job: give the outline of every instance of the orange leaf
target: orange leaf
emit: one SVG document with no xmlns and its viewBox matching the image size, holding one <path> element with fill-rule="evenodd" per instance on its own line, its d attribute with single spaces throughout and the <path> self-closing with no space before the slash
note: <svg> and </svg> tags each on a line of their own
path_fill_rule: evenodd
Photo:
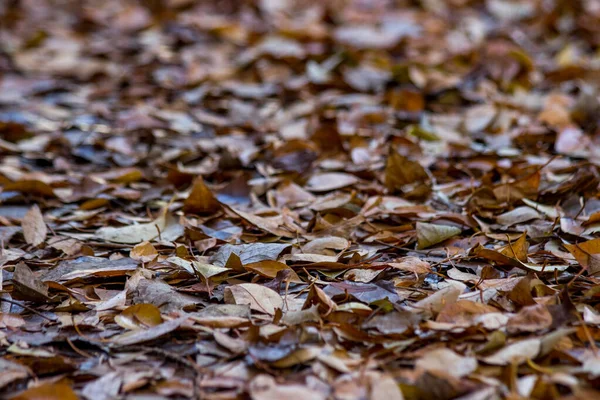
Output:
<svg viewBox="0 0 600 400">
<path fill-rule="evenodd" d="M 71 387 L 63 383 L 47 383 L 28 389 L 17 396 L 12 398 L 14 400 L 78 400 L 78 396 L 74 392 Z"/>
</svg>

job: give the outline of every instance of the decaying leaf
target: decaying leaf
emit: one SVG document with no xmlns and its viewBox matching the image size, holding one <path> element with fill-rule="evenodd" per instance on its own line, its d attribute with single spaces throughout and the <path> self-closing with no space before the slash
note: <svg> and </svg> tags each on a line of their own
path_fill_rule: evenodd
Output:
<svg viewBox="0 0 600 400">
<path fill-rule="evenodd" d="M 532 339 L 526 339 L 509 344 L 495 353 L 482 359 L 486 363 L 494 365 L 501 365 L 520 364 L 528 360 L 536 358 L 540 352 L 541 348 L 541 340 L 537 337 Z"/>
<path fill-rule="evenodd" d="M 235 245 L 224 245 L 211 257 L 210 261 L 214 264 L 221 267 L 225 266 L 231 254 L 236 254 L 243 265 L 249 264 L 266 260 L 276 260 L 282 252 L 291 246 L 290 244 L 280 243 L 251 243 L 253 244 Z"/>
<path fill-rule="evenodd" d="M 139 303 L 126 308 L 123 312 L 115 317 L 115 322 L 122 327 L 129 330 L 144 329 L 156 326 L 162 323 L 162 318 L 159 309 L 155 306 L 151 304 Z"/>
<path fill-rule="evenodd" d="M 436 314 L 440 312 L 446 304 L 451 304 L 457 301 L 459 297 L 464 291 L 466 289 L 466 285 L 460 282 L 454 281 L 449 281 L 447 286 L 410 306 L 409 310 L 418 313 L 422 312 L 425 313 L 431 313 Z"/>
<path fill-rule="evenodd" d="M 38 400 L 42 399 L 47 400 L 77 400 L 78 397 L 69 385 L 61 383 L 46 383 L 33 387 L 22 392 L 13 398 L 16 400 Z"/>
<path fill-rule="evenodd" d="M 220 204 L 208 187 L 206 185 L 202 177 L 198 177 L 193 183 L 191 191 L 184 203 L 184 211 L 188 213 L 203 214 L 210 214 L 216 212 L 221 208 Z"/>
<path fill-rule="evenodd" d="M 154 246 L 149 242 L 146 241 L 138 244 L 131 249 L 130 257 L 135 260 L 138 260 L 144 262 L 149 262 L 155 259 L 158 255 L 158 253 Z"/>
<path fill-rule="evenodd" d="M 417 232 L 417 244 L 419 249 L 422 249 L 430 247 L 454 236 L 458 235 L 461 231 L 461 229 L 456 227 L 418 222 L 416 226 Z"/>
<path fill-rule="evenodd" d="M 394 151 L 391 151 L 386 163 L 385 174 L 385 185 L 390 192 L 400 192 L 406 190 L 407 185 L 418 184 L 419 186 L 413 190 L 417 196 L 423 196 L 429 191 L 428 186 L 429 176 L 423 167 L 417 162 L 409 159 L 401 155 Z"/>
<path fill-rule="evenodd" d="M 424 356 L 418 359 L 415 365 L 417 369 L 447 374 L 456 378 L 460 378 L 468 375 L 474 371 L 478 365 L 477 359 L 473 357 L 463 357 L 448 349 L 441 348 L 426 353 Z"/>
<path fill-rule="evenodd" d="M 15 266 L 15 269 L 12 277 L 12 281 L 14 288 L 13 295 L 15 298 L 38 302 L 46 302 L 50 299 L 48 290 L 48 286 L 37 278 L 25 263 L 21 262 Z"/>
<path fill-rule="evenodd" d="M 179 317 L 179 318 L 164 322 L 153 326 L 147 329 L 138 329 L 127 332 L 111 338 L 111 343 L 121 346 L 133 345 L 150 341 L 155 340 L 177 329 L 186 321 L 188 317 Z"/>
<path fill-rule="evenodd" d="M 171 215 L 164 209 L 157 219 L 148 223 L 138 224 L 133 224 L 117 228 L 111 227 L 105 227 L 101 228 L 95 232 L 95 236 L 99 239 L 119 243 L 135 244 L 156 239 L 167 240 L 165 241 L 177 239 L 182 233 L 175 217 Z"/>
<path fill-rule="evenodd" d="M 47 234 L 47 228 L 40 210 L 38 206 L 34 205 L 27 213 L 22 220 L 22 224 L 23 234 L 27 243 L 32 245 L 37 246 L 42 243 L 45 239 Z"/>
<path fill-rule="evenodd" d="M 273 315 L 277 309 L 281 309 L 283 306 L 283 300 L 280 295 L 271 289 L 260 285 L 248 283 L 230 286 L 225 289 L 225 301 L 229 304 L 236 304 L 241 305 L 248 304 L 252 310 Z"/>
<path fill-rule="evenodd" d="M 249 390 L 251 398 L 254 400 L 273 400 L 285 398 L 291 400 L 300 400 L 307 399 L 324 400 L 327 398 L 327 394 L 307 387 L 302 385 L 292 384 L 278 384 L 273 377 L 266 375 L 258 375 L 251 381 Z"/>
<path fill-rule="evenodd" d="M 582 267 L 589 270 L 592 275 L 600 271 L 600 238 L 598 239 L 593 239 L 585 242 L 572 244 L 566 244 L 565 246 L 569 252 L 573 255 Z"/>
<path fill-rule="evenodd" d="M 142 1 L 0 0 L 0 258 L 0 398 L 112 400 L 118 398 L 407 400 L 598 399 L 599 364 L 594 344 L 600 340 L 600 123 L 598 1 L 535 0 L 423 1 L 356 0 Z"/>
</svg>

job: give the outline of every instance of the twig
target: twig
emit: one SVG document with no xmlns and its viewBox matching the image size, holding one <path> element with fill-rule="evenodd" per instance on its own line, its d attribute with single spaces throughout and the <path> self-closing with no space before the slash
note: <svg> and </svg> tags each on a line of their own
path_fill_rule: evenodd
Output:
<svg viewBox="0 0 600 400">
<path fill-rule="evenodd" d="M 40 312 L 26 305 L 16 301 L 9 299 L 4 298 L 0 298 L 0 302 L 4 301 L 9 303 L 15 305 L 19 306 L 33 313 L 38 315 L 47 320 L 51 322 L 56 322 L 56 320 L 54 320 L 44 315 Z"/>
</svg>

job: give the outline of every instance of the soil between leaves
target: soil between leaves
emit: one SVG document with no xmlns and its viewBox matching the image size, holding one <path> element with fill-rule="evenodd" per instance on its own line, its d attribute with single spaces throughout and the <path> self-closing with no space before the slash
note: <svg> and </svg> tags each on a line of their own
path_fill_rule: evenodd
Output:
<svg viewBox="0 0 600 400">
<path fill-rule="evenodd" d="M 600 356 L 597 348 L 600 337 L 600 208 L 598 58 L 600 8 L 592 1 L 461 0 L 445 1 L 195 1 L 191 0 L 123 1 L 0 1 L 0 269 L 0 397 L 23 399 L 111 398 L 296 399 L 587 399 L 600 397 Z"/>
</svg>

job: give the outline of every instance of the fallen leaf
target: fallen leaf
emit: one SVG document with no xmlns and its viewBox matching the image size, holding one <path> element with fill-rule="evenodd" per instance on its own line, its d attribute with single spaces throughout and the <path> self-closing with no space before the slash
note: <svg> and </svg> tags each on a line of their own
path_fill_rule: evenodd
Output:
<svg viewBox="0 0 600 400">
<path fill-rule="evenodd" d="M 420 312 L 437 314 L 448 304 L 455 303 L 466 288 L 466 285 L 460 282 L 454 281 L 449 281 L 447 286 L 427 297 L 409 306 L 409 311 L 418 313 Z"/>
<path fill-rule="evenodd" d="M 600 238 L 597 239 L 593 239 L 585 242 L 573 244 L 564 244 L 565 248 L 571 253 L 583 268 L 589 270 L 589 274 L 596 274 L 600 269 L 600 256 L 595 256 L 600 253 Z"/>
<path fill-rule="evenodd" d="M 501 349 L 492 355 L 482 358 L 482 360 L 488 364 L 497 365 L 508 365 L 513 364 L 518 365 L 530 359 L 532 360 L 536 358 L 540 352 L 541 348 L 541 340 L 537 338 L 532 338 L 514 342 Z"/>
<path fill-rule="evenodd" d="M 59 263 L 58 266 L 43 273 L 41 276 L 42 281 L 47 282 L 64 282 L 86 277 L 112 277 L 123 276 L 130 272 L 134 271 L 138 266 L 138 262 L 130 258 L 123 258 L 116 260 L 109 260 L 105 258 L 83 256 L 85 257 L 79 257 L 73 260 L 66 260 Z"/>
<path fill-rule="evenodd" d="M 461 378 L 470 374 L 477 369 L 478 363 L 476 358 L 472 357 L 464 357 L 459 355 L 450 349 L 440 348 L 428 352 L 416 361 L 415 367 L 422 370 L 447 374 L 456 378 Z"/>
<path fill-rule="evenodd" d="M 183 208 L 186 213 L 203 214 L 211 214 L 217 212 L 222 207 L 211 191 L 206 185 L 201 177 L 199 177 L 194 180 L 191 191 L 184 203 L 184 207 Z"/>
<path fill-rule="evenodd" d="M 34 205 L 27 213 L 23 219 L 22 224 L 23 234 L 27 243 L 36 246 L 44 242 L 47 234 L 47 228 L 40 210 L 38 206 Z"/>
<path fill-rule="evenodd" d="M 253 310 L 268 314 L 273 315 L 277 309 L 283 309 L 283 300 L 280 295 L 271 289 L 257 284 L 245 283 L 246 284 L 241 284 L 230 286 L 225 289 L 224 299 L 226 303 L 241 305 L 248 304 Z"/>
<path fill-rule="evenodd" d="M 155 305 L 140 303 L 131 306 L 127 308 L 114 318 L 117 324 L 122 327 L 129 330 L 144 329 L 162 324 L 162 318 L 159 310 Z"/>
<path fill-rule="evenodd" d="M 70 386 L 62 383 L 44 383 L 40 385 L 33 387 L 22 392 L 18 395 L 11 398 L 15 400 L 78 400 L 78 397 Z"/>
<path fill-rule="evenodd" d="M 261 261 L 244 265 L 244 268 L 249 271 L 256 273 L 261 276 L 269 278 L 275 278 L 280 271 L 288 271 L 290 275 L 290 282 L 297 283 L 303 283 L 297 275 L 290 267 L 283 263 L 275 261 L 268 260 Z"/>
<path fill-rule="evenodd" d="M 14 298 L 19 299 L 46 303 L 50 298 L 48 292 L 48 286 L 37 278 L 25 263 L 21 262 L 15 266 L 15 269 L 13 274 L 12 281 L 14 288 L 12 294 Z"/>
<path fill-rule="evenodd" d="M 421 249 L 427 248 L 444 241 L 454 236 L 458 235 L 461 231 L 461 229 L 453 226 L 440 225 L 418 222 L 416 226 L 417 234 L 418 248 Z"/>
<path fill-rule="evenodd" d="M 251 243 L 253 244 L 233 245 L 228 244 L 219 248 L 218 252 L 213 255 L 210 259 L 210 262 L 217 266 L 224 267 L 232 253 L 237 255 L 243 265 L 254 263 L 266 260 L 276 260 L 284 250 L 288 249 L 292 245 L 283 243 Z"/>
<path fill-rule="evenodd" d="M 179 318 L 164 322 L 147 329 L 140 329 L 134 330 L 115 336 L 111 338 L 111 343 L 121 346 L 127 346 L 146 342 L 157 339 L 179 328 L 189 317 L 185 316 Z"/>
<path fill-rule="evenodd" d="M 135 260 L 138 260 L 142 262 L 149 262 L 153 260 L 158 256 L 158 252 L 154 246 L 149 242 L 145 241 L 134 246 L 130 253 L 130 257 Z"/>
<path fill-rule="evenodd" d="M 352 175 L 343 173 L 324 173 L 312 176 L 307 183 L 306 188 L 307 189 L 314 192 L 324 192 L 343 188 L 359 182 L 358 178 Z"/>
<path fill-rule="evenodd" d="M 254 400 L 278 400 L 284 398 L 290 400 L 304 400 L 309 399 L 320 400 L 324 400 L 327 398 L 327 394 L 305 386 L 297 384 L 278 384 L 272 376 L 262 374 L 257 376 L 250 382 L 249 391 L 250 397 Z"/>
<path fill-rule="evenodd" d="M 420 193 L 424 191 L 424 193 L 429 191 L 428 186 L 429 176 L 423 167 L 418 162 L 410 160 L 394 151 L 391 151 L 388 157 L 385 170 L 385 185 L 390 192 L 401 192 L 405 190 L 407 185 L 417 183 L 423 185 L 425 189 L 421 189 Z"/>
<path fill-rule="evenodd" d="M 141 224 L 135 224 L 117 228 L 111 227 L 105 227 L 101 228 L 95 232 L 95 236 L 99 239 L 117 243 L 136 244 L 146 241 L 150 241 L 157 238 L 164 240 L 175 240 L 183 233 L 180 229 L 176 219 L 165 211 L 164 209 L 158 218 L 152 222 Z"/>
<path fill-rule="evenodd" d="M 272 234 L 276 236 L 284 237 L 288 238 L 296 236 L 295 234 L 286 229 L 281 228 L 281 222 L 279 221 L 279 217 L 273 217 L 267 218 L 254 215 L 231 208 L 232 211 L 238 215 L 243 219 L 254 225 L 264 231 Z"/>
</svg>

